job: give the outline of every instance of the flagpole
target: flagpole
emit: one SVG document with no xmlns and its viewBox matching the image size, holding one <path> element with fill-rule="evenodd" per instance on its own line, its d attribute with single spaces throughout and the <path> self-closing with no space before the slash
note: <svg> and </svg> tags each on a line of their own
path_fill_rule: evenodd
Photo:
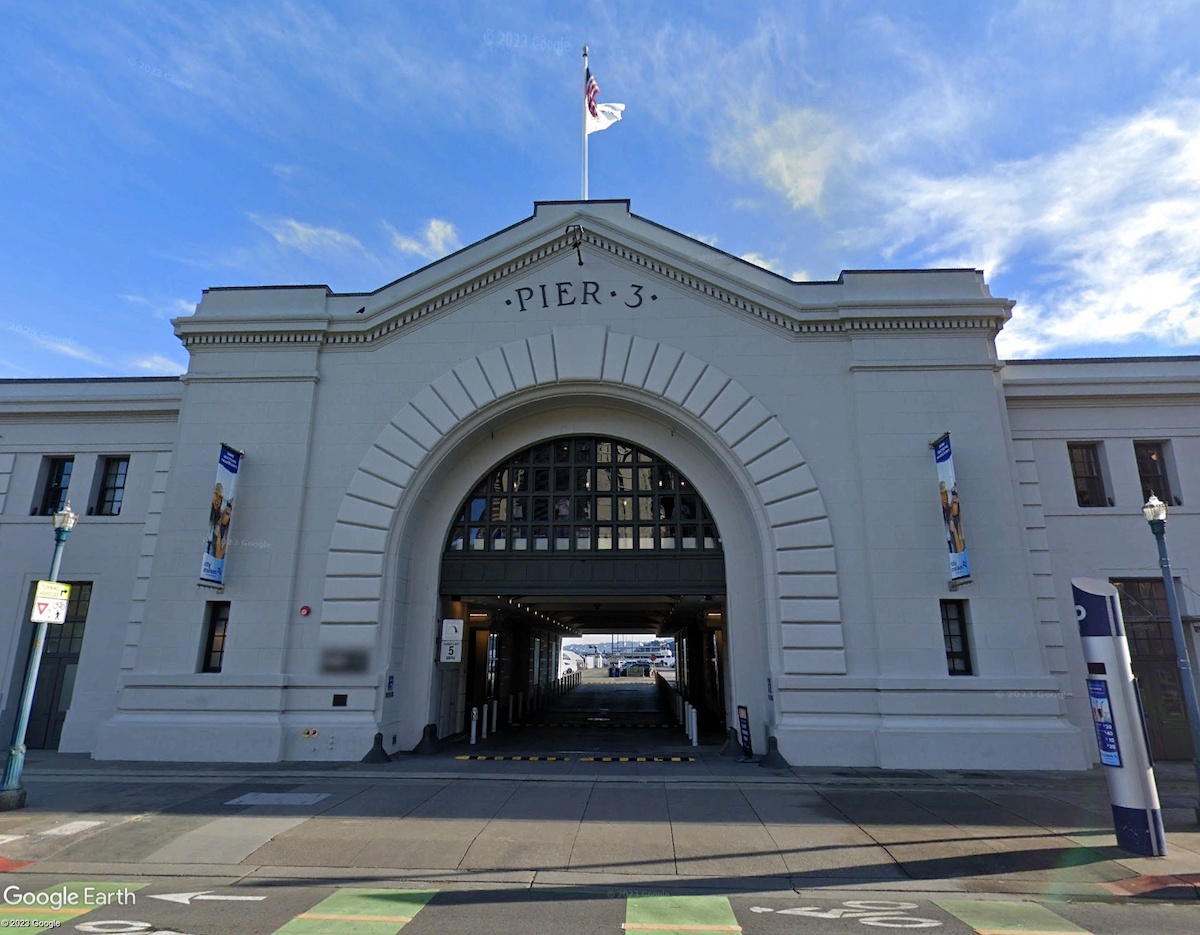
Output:
<svg viewBox="0 0 1200 935">
<path fill-rule="evenodd" d="M 586 43 L 583 47 L 583 60 L 584 100 L 581 108 L 582 120 L 582 201 L 588 200 L 588 152 L 586 83 L 588 68 L 588 48 Z"/>
</svg>

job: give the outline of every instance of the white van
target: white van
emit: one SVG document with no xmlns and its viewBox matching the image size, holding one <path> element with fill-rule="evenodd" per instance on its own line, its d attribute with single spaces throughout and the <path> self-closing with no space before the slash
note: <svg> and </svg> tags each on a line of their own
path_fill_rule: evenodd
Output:
<svg viewBox="0 0 1200 935">
<path fill-rule="evenodd" d="M 558 677 L 561 678 L 566 675 L 581 670 L 585 665 L 583 657 L 571 650 L 563 649 L 561 652 Z"/>
</svg>

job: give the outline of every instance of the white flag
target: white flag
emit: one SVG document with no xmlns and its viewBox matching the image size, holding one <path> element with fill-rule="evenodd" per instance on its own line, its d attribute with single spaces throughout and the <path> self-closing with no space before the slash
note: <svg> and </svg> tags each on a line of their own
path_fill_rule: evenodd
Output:
<svg viewBox="0 0 1200 935">
<path fill-rule="evenodd" d="M 589 135 L 606 129 L 614 123 L 621 120 L 625 105 L 621 103 L 595 103 L 596 112 L 594 116 L 589 112 L 586 116 L 586 131 Z"/>
</svg>

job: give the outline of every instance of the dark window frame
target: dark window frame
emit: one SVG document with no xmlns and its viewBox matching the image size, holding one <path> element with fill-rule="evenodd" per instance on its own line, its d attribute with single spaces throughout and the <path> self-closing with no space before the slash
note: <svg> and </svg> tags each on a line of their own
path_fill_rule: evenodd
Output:
<svg viewBox="0 0 1200 935">
<path fill-rule="evenodd" d="M 939 602 L 948 674 L 952 676 L 970 676 L 974 674 L 974 669 L 969 636 L 967 600 L 944 599 Z"/>
<path fill-rule="evenodd" d="M 106 457 L 102 460 L 97 492 L 94 502 L 92 513 L 99 516 L 118 516 L 123 502 L 123 496 L 126 485 L 130 460 L 129 456 L 119 455 Z"/>
<path fill-rule="evenodd" d="M 1171 485 L 1167 461 L 1167 443 L 1160 440 L 1134 440 L 1133 444 L 1143 503 L 1153 494 L 1163 503 L 1174 504 L 1174 494 Z"/>
<path fill-rule="evenodd" d="M 204 651 L 201 664 L 201 673 L 221 673 L 223 664 L 231 606 L 230 601 L 209 601 L 206 605 L 206 619 Z"/>
<path fill-rule="evenodd" d="M 1104 470 L 1102 446 L 1100 442 L 1069 442 L 1067 446 L 1069 463 L 1078 506 L 1087 509 L 1111 506 L 1108 496 Z"/>
<path fill-rule="evenodd" d="M 74 456 L 51 456 L 46 459 L 45 480 L 43 484 L 40 504 L 35 515 L 48 516 L 60 511 L 64 508 L 69 496 L 69 486 L 74 464 Z"/>
<path fill-rule="evenodd" d="M 446 555 L 490 553 L 509 557 L 562 554 L 603 556 L 659 554 L 718 554 L 723 550 L 718 528 L 706 504 L 685 476 L 662 457 L 631 442 L 609 436 L 563 436 L 534 445 L 513 454 L 487 472 L 463 500 L 445 543 Z"/>
</svg>

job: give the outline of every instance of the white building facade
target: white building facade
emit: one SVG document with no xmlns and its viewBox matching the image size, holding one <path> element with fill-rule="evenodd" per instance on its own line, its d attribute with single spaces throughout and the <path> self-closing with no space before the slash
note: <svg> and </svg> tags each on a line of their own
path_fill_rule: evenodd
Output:
<svg viewBox="0 0 1200 935">
<path fill-rule="evenodd" d="M 53 540 L 47 515 L 69 497 L 81 518 L 65 549 L 61 578 L 81 585 L 70 622 L 49 640 L 30 743 L 107 759 L 224 761 L 357 760 L 381 733 L 386 751 L 412 750 L 429 724 L 443 737 L 461 730 L 469 705 L 483 698 L 519 712 L 547 689 L 563 634 L 607 631 L 604 604 L 621 601 L 662 635 L 678 637 L 682 684 L 715 727 L 735 726 L 738 706 L 747 708 L 756 750 L 772 735 L 791 764 L 917 768 L 1084 768 L 1096 758 L 1069 581 L 1079 575 L 1120 581 L 1140 634 L 1160 755 L 1191 755 L 1161 636 L 1157 552 L 1139 510 L 1149 483 L 1172 505 L 1168 534 L 1182 606 L 1196 607 L 1200 373 L 1195 359 L 999 362 L 994 340 L 1012 310 L 974 270 L 844 272 L 836 282 L 793 283 L 631 214 L 627 202 L 539 203 L 532 217 L 371 294 L 335 294 L 323 286 L 212 289 L 175 330 L 191 354 L 187 374 L 172 379 L 0 381 L 0 637 L 6 644 L 2 729 L 10 729 L 29 647 L 31 584 L 44 575 Z M 219 589 L 197 583 L 207 538 L 212 540 L 214 476 L 222 443 L 242 452 Z M 950 520 L 940 501 L 933 443 L 950 433 L 960 514 Z M 463 620 L 463 662 L 445 662 L 443 619 Z M 971 573 L 951 583 L 950 554 L 962 529 Z"/>
</svg>

